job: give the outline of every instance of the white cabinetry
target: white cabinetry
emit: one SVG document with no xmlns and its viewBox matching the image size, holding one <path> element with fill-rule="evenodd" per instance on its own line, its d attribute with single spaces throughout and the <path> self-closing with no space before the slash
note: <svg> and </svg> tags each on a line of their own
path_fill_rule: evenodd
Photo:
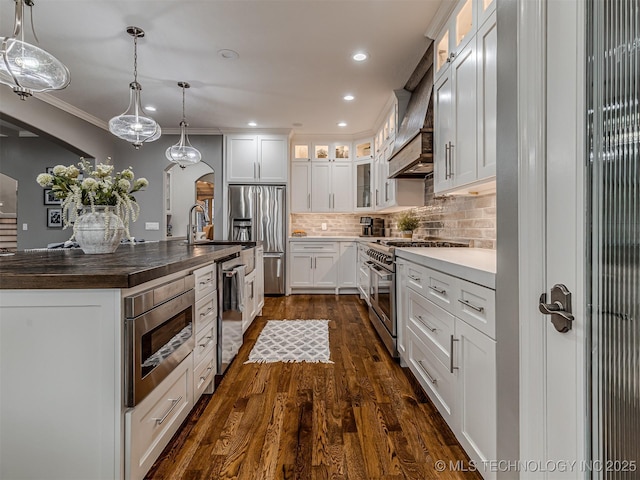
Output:
<svg viewBox="0 0 640 480">
<path fill-rule="evenodd" d="M 404 360 L 445 419 L 471 459 L 478 464 L 495 459 L 497 450 L 496 435 L 497 408 L 496 397 L 495 291 L 491 289 L 415 263 L 405 259 L 398 259 L 398 285 L 405 287 L 398 297 L 400 304 L 398 308 L 399 350 Z M 495 478 L 495 472 L 482 472 L 486 480 Z"/>
<path fill-rule="evenodd" d="M 263 254 L 264 248 L 262 246 L 254 248 L 254 270 L 245 276 L 244 303 L 242 318 L 242 331 L 245 332 L 254 320 L 256 316 L 260 315 L 264 304 L 264 265 Z"/>
<path fill-rule="evenodd" d="M 260 246 L 255 248 L 255 270 L 256 274 L 255 291 L 255 300 L 256 304 L 255 311 L 256 315 L 262 315 L 262 310 L 264 306 L 264 246 Z"/>
<path fill-rule="evenodd" d="M 312 163 L 312 176 L 311 206 L 313 212 L 349 212 L 353 211 L 352 197 L 353 187 L 352 172 L 353 167 L 351 163 L 325 162 L 321 163 Z"/>
<path fill-rule="evenodd" d="M 196 341 L 193 358 L 193 367 L 191 371 L 193 375 L 193 393 L 192 398 L 194 405 L 203 393 L 213 393 L 214 385 L 213 381 L 216 370 L 217 320 L 218 309 L 217 294 L 217 277 L 215 264 L 211 263 L 194 271 L 195 283 L 195 335 Z"/>
<path fill-rule="evenodd" d="M 456 50 L 448 56 L 445 65 L 441 65 L 443 48 L 438 47 L 438 53 L 434 61 L 437 72 L 434 88 L 435 96 L 434 108 L 435 114 L 434 155 L 434 192 L 439 193 L 463 193 L 480 192 L 496 188 L 492 182 L 495 175 L 496 145 L 497 71 L 496 67 L 497 37 L 495 13 L 488 16 L 486 21 L 477 30 L 477 6 L 469 10 L 472 0 L 465 0 L 460 3 L 450 21 L 457 25 L 458 19 L 456 15 L 462 14 L 473 22 L 467 33 L 461 38 L 456 37 Z M 482 6 L 483 14 L 496 8 L 483 0 L 477 0 Z M 450 35 L 453 30 L 451 26 L 447 31 Z M 476 12 L 469 18 L 470 12 Z"/>
<path fill-rule="evenodd" d="M 338 265 L 339 249 L 338 242 L 290 242 L 290 284 L 292 288 L 302 287 L 307 288 L 319 287 L 336 289 L 338 280 Z"/>
<path fill-rule="evenodd" d="M 365 243 L 358 243 L 358 255 L 357 270 L 358 268 L 357 287 L 360 294 L 360 298 L 365 300 L 368 305 L 370 302 L 369 298 L 370 286 L 369 268 L 367 263 L 369 260 L 366 252 L 368 248 Z"/>
<path fill-rule="evenodd" d="M 312 165 L 309 159 L 308 161 L 293 161 L 291 164 L 291 213 L 304 213 L 312 211 L 311 193 L 312 191 Z"/>
<path fill-rule="evenodd" d="M 287 137 L 278 135 L 264 135 L 230 134 L 225 136 L 225 162 L 226 180 L 230 183 L 286 183 L 288 170 Z"/>
<path fill-rule="evenodd" d="M 357 284 L 356 270 L 357 258 L 358 254 L 356 242 L 340 242 L 339 246 L 340 254 L 338 262 L 339 270 L 339 279 L 338 286 L 341 288 L 356 288 Z"/>
</svg>

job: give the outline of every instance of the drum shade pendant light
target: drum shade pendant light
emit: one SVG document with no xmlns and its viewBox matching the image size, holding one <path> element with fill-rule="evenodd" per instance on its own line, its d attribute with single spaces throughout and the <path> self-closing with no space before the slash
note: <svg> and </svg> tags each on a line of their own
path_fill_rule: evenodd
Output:
<svg viewBox="0 0 640 480">
<path fill-rule="evenodd" d="M 70 75 L 66 66 L 46 51 L 24 41 L 23 25 L 25 4 L 31 8 L 35 5 L 32 0 L 15 0 L 15 15 L 13 36 L 1 37 L 0 44 L 0 83 L 10 86 L 17 95 L 23 100 L 35 93 L 66 88 L 70 82 Z M 30 9 L 31 26 L 36 42 L 38 41 L 33 24 L 33 13 Z"/>
<path fill-rule="evenodd" d="M 142 88 L 137 79 L 137 39 L 144 37 L 145 33 L 140 27 L 130 26 L 125 31 L 134 38 L 134 81 L 129 85 L 130 89 L 130 100 L 128 109 L 120 115 L 112 118 L 109 122 L 109 130 L 116 136 L 129 142 L 138 150 L 143 143 L 156 140 L 160 137 L 161 131 L 160 126 L 150 117 L 146 113 L 142 107 L 140 93 Z"/>
<path fill-rule="evenodd" d="M 190 144 L 187 132 L 188 123 L 186 122 L 185 109 L 185 89 L 190 88 L 190 84 L 186 82 L 179 82 L 178 86 L 182 88 L 182 120 L 180 124 L 181 131 L 179 143 L 168 148 L 167 147 L 166 154 L 167 159 L 183 168 L 200 162 L 202 157 L 200 152 Z"/>
</svg>

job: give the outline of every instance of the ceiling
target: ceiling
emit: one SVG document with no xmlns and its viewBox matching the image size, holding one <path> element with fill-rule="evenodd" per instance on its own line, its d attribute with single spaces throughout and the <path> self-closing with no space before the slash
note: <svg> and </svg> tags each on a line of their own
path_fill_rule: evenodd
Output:
<svg viewBox="0 0 640 480">
<path fill-rule="evenodd" d="M 185 97 L 190 132 L 248 128 L 248 122 L 255 121 L 258 129 L 291 129 L 297 134 L 356 134 L 371 131 L 394 89 L 402 88 L 430 42 L 425 33 L 442 2 L 449 4 L 451 0 L 198 0 L 36 0 L 33 15 L 40 46 L 60 59 L 71 71 L 71 86 L 50 95 L 97 119 L 96 123 L 105 127 L 110 118 L 124 112 L 128 105 L 128 85 L 133 79 L 133 40 L 124 30 L 130 25 L 141 27 L 147 34 L 138 44 L 138 80 L 142 86 L 142 104 L 156 106 L 157 112 L 149 114 L 165 129 L 177 128 L 181 117 L 181 92 L 177 81 L 186 81 L 192 84 Z M 12 33 L 14 0 L 0 0 L 0 36 Z M 361 49 L 369 53 L 369 59 L 359 64 L 351 59 L 352 54 Z M 217 52 L 222 49 L 232 49 L 240 55 L 236 60 L 223 59 Z M 24 40 L 35 43 L 27 21 Z M 347 103 L 342 97 L 348 93 L 356 99 Z M 347 122 L 347 127 L 336 126 L 341 121 Z"/>
</svg>

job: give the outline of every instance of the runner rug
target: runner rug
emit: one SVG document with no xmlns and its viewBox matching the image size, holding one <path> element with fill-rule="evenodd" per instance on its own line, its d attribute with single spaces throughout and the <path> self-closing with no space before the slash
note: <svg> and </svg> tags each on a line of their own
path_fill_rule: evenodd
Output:
<svg viewBox="0 0 640 480">
<path fill-rule="evenodd" d="M 250 353 L 247 363 L 301 362 L 318 363 L 331 363 L 330 356 L 328 333 L 328 320 L 269 320 L 260 334 L 255 345 Z"/>
</svg>

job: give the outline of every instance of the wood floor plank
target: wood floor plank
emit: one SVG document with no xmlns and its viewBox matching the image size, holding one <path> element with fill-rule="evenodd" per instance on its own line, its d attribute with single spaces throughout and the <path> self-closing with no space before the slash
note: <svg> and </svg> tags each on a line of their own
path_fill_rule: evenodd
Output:
<svg viewBox="0 0 640 480">
<path fill-rule="evenodd" d="M 287 297 L 271 297 L 266 299 L 262 317 L 258 317 L 244 335 L 245 342 L 214 395 L 203 398 L 147 475 L 148 479 L 210 480 L 214 479 L 267 480 L 275 479 L 296 480 L 329 479 L 362 480 L 445 480 L 480 479 L 478 473 L 450 471 L 436 472 L 436 460 L 469 462 L 466 455 L 434 406 L 407 373 L 390 357 L 369 321 L 367 306 L 354 295 L 298 295 Z M 328 319 L 332 364 L 281 363 L 267 364 L 243 364 L 264 325 L 271 319 Z"/>
</svg>

